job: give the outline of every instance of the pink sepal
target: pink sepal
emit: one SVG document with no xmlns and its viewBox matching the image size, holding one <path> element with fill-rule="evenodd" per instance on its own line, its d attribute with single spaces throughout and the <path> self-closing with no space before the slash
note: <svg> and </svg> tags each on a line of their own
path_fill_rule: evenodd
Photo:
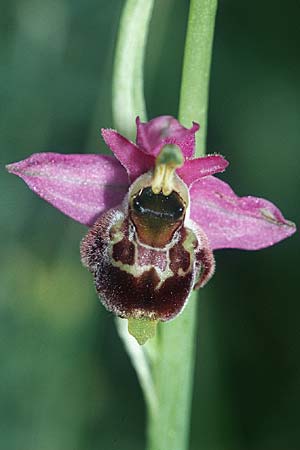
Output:
<svg viewBox="0 0 300 450">
<path fill-rule="evenodd" d="M 34 192 L 64 213 L 80 223 L 91 226 L 101 213 L 121 203 L 128 189 L 129 184 L 127 174 L 125 170 L 114 157 L 94 154 L 77 154 L 37 153 L 24 160 L 7 166 L 7 170 L 23 179 Z"/>
<path fill-rule="evenodd" d="M 250 250 L 255 250 L 270 246 L 286 238 L 294 233 L 296 229 L 295 225 L 291 222 L 285 219 L 277 207 L 267 200 L 250 196 L 242 197 L 238 197 L 226 183 L 212 176 L 208 176 L 194 183 L 190 191 L 191 199 L 191 218 L 205 231 L 212 249 L 229 248 L 236 248 Z"/>
</svg>

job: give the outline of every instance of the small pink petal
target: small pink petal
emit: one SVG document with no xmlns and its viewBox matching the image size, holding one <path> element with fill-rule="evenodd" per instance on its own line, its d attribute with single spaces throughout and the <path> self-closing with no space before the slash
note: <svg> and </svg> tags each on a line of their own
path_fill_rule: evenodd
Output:
<svg viewBox="0 0 300 450">
<path fill-rule="evenodd" d="M 8 171 L 22 178 L 34 192 L 64 213 L 79 222 L 89 226 L 93 224 L 99 215 L 108 209 L 121 203 L 128 189 L 128 177 L 126 172 L 116 159 L 111 156 L 92 154 L 81 155 L 77 154 L 37 153 L 24 160 L 7 166 Z"/>
<path fill-rule="evenodd" d="M 229 163 L 220 155 L 210 155 L 192 160 L 186 160 L 184 166 L 178 169 L 177 168 L 177 173 L 188 186 L 190 186 L 196 181 L 203 177 L 224 171 Z"/>
<path fill-rule="evenodd" d="M 137 178 L 142 174 L 146 172 L 150 169 L 154 167 L 155 162 L 153 157 L 142 152 L 138 147 L 116 131 L 111 129 L 102 129 L 101 132 L 105 142 L 112 151 L 121 164 L 125 167 L 127 171 L 131 181 L 133 181 Z"/>
<path fill-rule="evenodd" d="M 180 147 L 185 158 L 189 158 L 194 155 L 195 143 L 195 134 L 199 127 L 197 123 L 193 122 L 193 126 L 189 129 L 182 126 L 176 119 L 171 116 L 161 116 L 142 124 L 138 116 L 136 120 L 137 126 L 137 137 L 136 139 L 137 145 L 147 153 L 156 157 L 164 145 L 169 144 L 174 144 Z"/>
<path fill-rule="evenodd" d="M 204 230 L 208 237 L 212 249 L 229 248 L 236 248 L 250 250 L 254 250 L 270 246 L 281 240 L 286 238 L 294 233 L 296 229 L 295 225 L 284 218 L 278 208 L 265 199 L 247 196 L 248 197 L 238 197 L 226 183 L 212 176 L 208 176 L 194 183 L 190 191 L 191 199 L 191 218 Z"/>
</svg>

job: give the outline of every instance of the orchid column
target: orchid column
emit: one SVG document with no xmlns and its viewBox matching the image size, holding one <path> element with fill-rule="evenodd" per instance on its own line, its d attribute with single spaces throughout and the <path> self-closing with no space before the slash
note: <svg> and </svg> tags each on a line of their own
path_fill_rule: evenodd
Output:
<svg viewBox="0 0 300 450">
<path fill-rule="evenodd" d="M 197 297 L 194 293 L 182 315 L 173 322 L 165 324 L 160 329 L 155 341 L 145 345 L 145 349 L 140 349 L 122 333 L 128 350 L 138 374 L 148 406 L 148 450 L 183 450 L 188 448 L 188 440 L 195 351 L 194 350 Z M 147 0 L 128 0 L 124 9 L 120 27 L 115 63 L 113 103 L 115 126 L 132 138 L 134 134 L 132 118 L 141 115 L 145 118 L 145 106 L 143 94 L 143 60 L 150 16 L 152 11 L 153 1 Z M 183 125 L 190 126 L 193 120 L 199 122 L 201 126 L 196 149 L 196 157 L 205 154 L 205 143 L 210 65 L 217 0 L 191 0 L 187 32 L 180 99 L 179 119 Z"/>
</svg>

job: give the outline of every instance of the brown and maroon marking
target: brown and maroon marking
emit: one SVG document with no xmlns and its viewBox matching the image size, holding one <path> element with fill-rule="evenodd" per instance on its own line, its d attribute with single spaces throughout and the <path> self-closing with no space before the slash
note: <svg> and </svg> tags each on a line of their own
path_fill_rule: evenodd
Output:
<svg viewBox="0 0 300 450">
<path fill-rule="evenodd" d="M 160 279 L 154 268 L 145 272 L 139 277 L 135 277 L 117 267 L 105 265 L 98 268 L 95 274 L 95 283 L 97 291 L 101 297 L 107 309 L 122 317 L 148 317 L 154 320 L 168 321 L 177 315 L 182 309 L 192 288 L 193 276 L 192 271 L 183 277 L 177 275 L 169 278 L 157 289 Z"/>
<path fill-rule="evenodd" d="M 132 225 L 120 210 L 114 209 L 101 216 L 82 241 L 81 249 L 82 261 L 94 275 L 95 286 L 101 300 L 107 309 L 122 317 L 144 317 L 164 321 L 170 320 L 181 312 L 193 287 L 196 276 L 201 275 L 194 288 L 202 287 L 213 274 L 214 264 L 212 253 L 209 247 L 206 235 L 197 227 L 192 231 L 182 226 L 177 229 L 176 238 L 172 244 L 164 249 L 147 248 L 137 241 Z"/>
<path fill-rule="evenodd" d="M 82 263 L 93 273 L 96 267 L 107 253 L 108 246 L 110 241 L 110 230 L 113 225 L 117 222 L 117 218 L 121 219 L 120 218 L 121 214 L 119 210 L 115 209 L 111 209 L 100 217 L 90 229 L 86 236 L 82 240 L 80 248 Z"/>
<path fill-rule="evenodd" d="M 191 264 L 193 264 L 194 255 L 192 254 L 184 248 L 183 243 L 187 236 L 187 231 L 184 227 L 181 232 L 182 237 L 178 243 L 171 248 L 169 252 L 170 264 L 170 268 L 174 274 L 178 274 L 181 269 L 185 274 L 189 268 Z"/>
<path fill-rule="evenodd" d="M 114 244 L 113 247 L 112 255 L 113 259 L 117 262 L 121 262 L 122 264 L 133 265 L 135 262 L 135 247 L 133 243 L 126 237 L 125 236 L 122 240 Z"/>
<path fill-rule="evenodd" d="M 109 230 L 113 226 L 111 214 L 107 213 L 102 216 L 91 229 L 83 241 L 81 249 L 83 261 L 94 275 L 96 289 L 103 303 L 107 309 L 123 317 L 147 317 L 164 321 L 169 320 L 177 315 L 182 309 L 192 288 L 194 277 L 193 270 L 189 271 L 186 275 L 180 276 L 176 273 L 162 282 L 154 266 L 150 269 L 145 270 L 140 276 L 136 276 L 116 266 L 109 256 L 109 247 L 112 243 Z M 132 260 L 131 249 L 127 254 L 123 248 L 121 252 L 122 258 Z M 113 251 L 118 244 L 129 243 L 130 250 L 132 242 L 126 238 L 113 245 Z M 162 250 L 158 253 L 167 260 L 167 251 Z M 186 234 L 182 228 L 180 242 L 184 239 Z M 116 232 L 120 232 L 122 225 L 115 227 Z M 137 249 L 143 251 L 143 247 L 137 244 Z M 153 256 L 149 252 L 150 260 L 154 263 Z M 187 269 L 185 263 L 182 269 Z M 167 263 L 163 262 L 164 268 Z"/>
</svg>

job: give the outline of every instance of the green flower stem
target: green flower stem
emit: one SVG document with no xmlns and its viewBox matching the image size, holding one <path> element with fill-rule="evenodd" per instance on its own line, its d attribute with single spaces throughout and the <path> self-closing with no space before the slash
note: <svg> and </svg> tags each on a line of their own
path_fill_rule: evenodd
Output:
<svg viewBox="0 0 300 450">
<path fill-rule="evenodd" d="M 158 403 L 157 414 L 150 416 L 148 433 L 149 439 L 148 450 L 186 450 L 188 446 L 189 429 L 194 367 L 197 306 L 197 295 L 195 291 L 189 300 L 188 304 L 183 313 L 171 323 L 162 324 L 159 331 L 158 356 L 153 368 L 154 372 L 154 381 L 156 388 Z M 200 138 L 197 142 L 197 156 L 203 155 L 205 151 L 205 134 L 207 115 L 209 76 L 217 0 L 191 0 L 184 59 L 179 112 L 179 119 L 184 125 L 190 126 L 193 120 L 201 124 Z"/>
<path fill-rule="evenodd" d="M 183 450 L 188 448 L 188 439 L 192 385 L 192 377 L 194 365 L 194 343 L 196 316 L 196 299 L 191 298 L 187 306 L 182 314 L 172 322 L 163 324 L 160 327 L 158 339 L 158 356 L 154 365 L 154 379 L 158 402 L 158 407 L 155 415 L 150 415 L 148 426 L 148 450 Z"/>
<path fill-rule="evenodd" d="M 215 19 L 217 7 L 217 0 L 191 0 L 187 34 L 185 48 L 180 98 L 179 115 L 179 121 L 185 125 L 190 127 L 191 121 L 196 121 L 201 125 L 201 129 L 196 135 L 196 156 L 201 156 L 205 154 L 205 147 L 207 123 L 207 118 L 209 87 L 210 71 L 214 29 Z"/>
<path fill-rule="evenodd" d="M 135 119 L 138 114 L 144 122 L 146 119 L 146 110 L 144 97 L 143 78 L 143 70 L 145 50 L 149 26 L 153 8 L 154 0 L 127 0 L 122 13 L 119 30 L 115 55 L 115 59 L 113 79 L 113 117 L 115 126 L 119 132 L 132 139 L 135 137 Z"/>
</svg>

